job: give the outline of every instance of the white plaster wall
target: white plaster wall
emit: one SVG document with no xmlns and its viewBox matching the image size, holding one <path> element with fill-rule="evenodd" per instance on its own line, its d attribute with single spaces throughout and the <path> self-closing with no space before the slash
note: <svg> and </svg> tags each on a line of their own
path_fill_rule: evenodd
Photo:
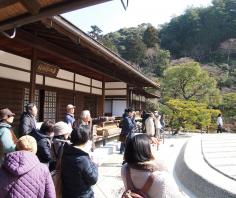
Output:
<svg viewBox="0 0 236 198">
<path fill-rule="evenodd" d="M 65 81 L 52 78 L 48 77 L 45 77 L 45 85 L 48 86 L 56 87 L 61 88 L 72 90 L 73 90 L 73 84 L 74 83 Z"/>
<path fill-rule="evenodd" d="M 85 84 L 90 85 L 90 78 L 77 74 L 76 75 L 75 81 L 81 83 Z"/>
<path fill-rule="evenodd" d="M 79 84 L 75 84 L 75 90 L 78 91 L 83 92 L 90 93 L 90 87 L 88 86 L 83 85 Z"/>
<path fill-rule="evenodd" d="M 92 86 L 93 86 L 97 87 L 102 88 L 102 82 L 97 80 L 92 79 Z"/>
<path fill-rule="evenodd" d="M 127 88 L 127 84 L 123 82 L 106 82 L 105 85 L 106 90 L 108 88 Z"/>
<path fill-rule="evenodd" d="M 30 82 L 30 73 L 28 72 L 21 71 L 14 69 L 4 67 L 0 66 L 0 77 L 2 78 L 16 80 L 26 82 Z"/>
<path fill-rule="evenodd" d="M 112 113 L 112 100 L 105 100 L 104 109 L 104 113 Z"/>
<path fill-rule="evenodd" d="M 67 80 L 74 81 L 74 74 L 75 73 L 71 72 L 65 70 L 59 69 L 59 71 L 57 75 L 58 78 L 66 79 Z"/>
<path fill-rule="evenodd" d="M 31 60 L 29 59 L 24 58 L 7 52 L 3 51 L 0 50 L 0 63 L 2 63 L 8 65 L 13 66 L 27 70 L 31 71 Z"/>
<path fill-rule="evenodd" d="M 106 96 L 111 95 L 126 95 L 127 94 L 127 90 L 125 89 L 123 90 L 105 90 L 105 95 L 108 95 Z"/>
<path fill-rule="evenodd" d="M 113 100 L 112 109 L 113 110 L 112 115 L 115 116 L 122 116 L 124 112 L 124 111 L 127 107 L 126 102 L 126 100 Z"/>
<path fill-rule="evenodd" d="M 43 83 L 43 76 L 41 75 L 36 75 L 36 84 L 38 84 L 42 85 Z"/>
<path fill-rule="evenodd" d="M 92 93 L 95 94 L 102 95 L 102 89 L 100 89 L 92 87 Z"/>
</svg>

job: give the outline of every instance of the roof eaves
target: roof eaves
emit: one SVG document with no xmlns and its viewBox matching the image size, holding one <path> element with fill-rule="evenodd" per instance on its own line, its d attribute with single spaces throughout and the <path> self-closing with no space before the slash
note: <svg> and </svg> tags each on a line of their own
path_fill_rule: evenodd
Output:
<svg viewBox="0 0 236 198">
<path fill-rule="evenodd" d="M 79 36 L 80 40 L 82 39 L 82 40 L 96 48 L 100 50 L 101 52 L 110 57 L 120 65 L 124 67 L 124 69 L 129 69 L 127 70 L 131 71 L 143 79 L 152 87 L 159 88 L 160 86 L 160 85 L 150 79 L 146 76 L 131 65 L 125 60 L 98 42 L 94 39 L 90 37 L 84 32 L 68 21 L 61 16 L 53 16 L 55 17 L 51 17 L 51 20 L 58 24 L 62 26 L 75 35 Z"/>
</svg>

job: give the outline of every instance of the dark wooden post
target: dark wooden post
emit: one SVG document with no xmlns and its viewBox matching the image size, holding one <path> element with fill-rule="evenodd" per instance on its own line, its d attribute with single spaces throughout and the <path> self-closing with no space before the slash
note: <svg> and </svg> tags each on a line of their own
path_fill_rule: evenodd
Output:
<svg viewBox="0 0 236 198">
<path fill-rule="evenodd" d="M 76 79 L 76 75 L 74 72 L 73 86 L 73 105 L 77 106 L 76 105 L 76 94 L 75 85 Z"/>
<path fill-rule="evenodd" d="M 104 106 L 105 102 L 105 80 L 103 76 L 102 85 L 102 102 L 101 107 L 102 105 L 102 116 L 104 116 L 104 110 L 105 104 Z"/>
<path fill-rule="evenodd" d="M 35 93 L 36 77 L 36 69 L 37 57 L 37 53 L 36 49 L 33 48 L 32 53 L 31 66 L 30 81 L 30 86 L 29 95 L 30 93 L 29 101 L 31 102 L 35 102 Z"/>
<path fill-rule="evenodd" d="M 127 90 L 126 99 L 126 107 L 129 107 L 130 105 L 130 96 L 129 85 L 127 85 L 127 89 L 125 90 Z"/>
</svg>

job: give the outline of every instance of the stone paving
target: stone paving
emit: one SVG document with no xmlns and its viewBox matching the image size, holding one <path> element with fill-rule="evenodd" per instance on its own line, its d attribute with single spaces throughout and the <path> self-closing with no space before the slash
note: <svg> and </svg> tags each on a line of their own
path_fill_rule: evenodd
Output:
<svg viewBox="0 0 236 198">
<path fill-rule="evenodd" d="M 123 182 L 121 178 L 121 168 L 123 159 L 123 155 L 120 155 L 116 146 L 114 150 L 113 149 L 113 154 L 106 156 L 104 156 L 103 160 L 100 165 L 99 168 L 99 178 L 97 183 L 93 188 L 94 193 L 96 198 L 114 198 L 121 197 L 122 194 L 124 190 Z M 112 144 L 118 146 L 120 142 L 113 142 L 109 144 Z"/>
<path fill-rule="evenodd" d="M 230 178 L 235 180 L 236 182 L 236 134 L 232 134 L 223 133 L 219 134 L 203 135 L 202 138 L 202 150 L 205 161 L 213 168 L 219 172 Z"/>
<path fill-rule="evenodd" d="M 123 159 L 123 155 L 119 155 L 119 142 L 114 141 L 109 143 L 104 147 L 95 150 L 100 158 L 98 161 L 100 160 L 99 173 L 99 179 L 97 183 L 93 188 L 96 198 L 116 198 L 121 196 L 124 190 L 123 182 L 121 178 L 121 168 Z M 166 165 L 172 175 L 173 173 L 173 169 L 175 161 L 182 146 L 192 135 L 186 134 L 175 136 L 170 135 L 166 135 L 165 143 L 160 145 L 158 150 L 155 154 L 162 163 Z M 110 155 L 107 155 L 106 152 L 110 153 Z M 107 151 L 109 148 L 112 150 Z"/>
</svg>

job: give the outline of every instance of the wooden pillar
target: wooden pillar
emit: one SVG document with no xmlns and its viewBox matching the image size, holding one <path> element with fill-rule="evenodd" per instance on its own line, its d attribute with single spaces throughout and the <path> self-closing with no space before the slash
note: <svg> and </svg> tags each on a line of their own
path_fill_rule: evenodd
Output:
<svg viewBox="0 0 236 198">
<path fill-rule="evenodd" d="M 139 110 L 143 109 L 142 108 L 141 101 L 141 93 L 139 96 Z"/>
<path fill-rule="evenodd" d="M 76 75 L 74 72 L 73 86 L 73 105 L 76 106 L 76 94 L 75 85 L 76 79 Z"/>
<path fill-rule="evenodd" d="M 130 96 L 129 85 L 127 85 L 127 89 L 126 100 L 126 107 L 129 107 L 130 105 Z"/>
<path fill-rule="evenodd" d="M 130 93 L 130 102 L 129 107 L 133 108 L 133 92 L 131 88 Z"/>
<path fill-rule="evenodd" d="M 104 116 L 105 100 L 105 80 L 103 76 L 102 85 L 102 105 L 101 103 L 102 107 L 102 116 Z"/>
<path fill-rule="evenodd" d="M 31 67 L 30 80 L 30 84 L 29 95 L 30 93 L 29 97 L 29 101 L 32 103 L 35 102 L 35 93 L 36 77 L 36 69 L 37 57 L 37 53 L 36 49 L 33 48 L 32 52 Z"/>
</svg>

